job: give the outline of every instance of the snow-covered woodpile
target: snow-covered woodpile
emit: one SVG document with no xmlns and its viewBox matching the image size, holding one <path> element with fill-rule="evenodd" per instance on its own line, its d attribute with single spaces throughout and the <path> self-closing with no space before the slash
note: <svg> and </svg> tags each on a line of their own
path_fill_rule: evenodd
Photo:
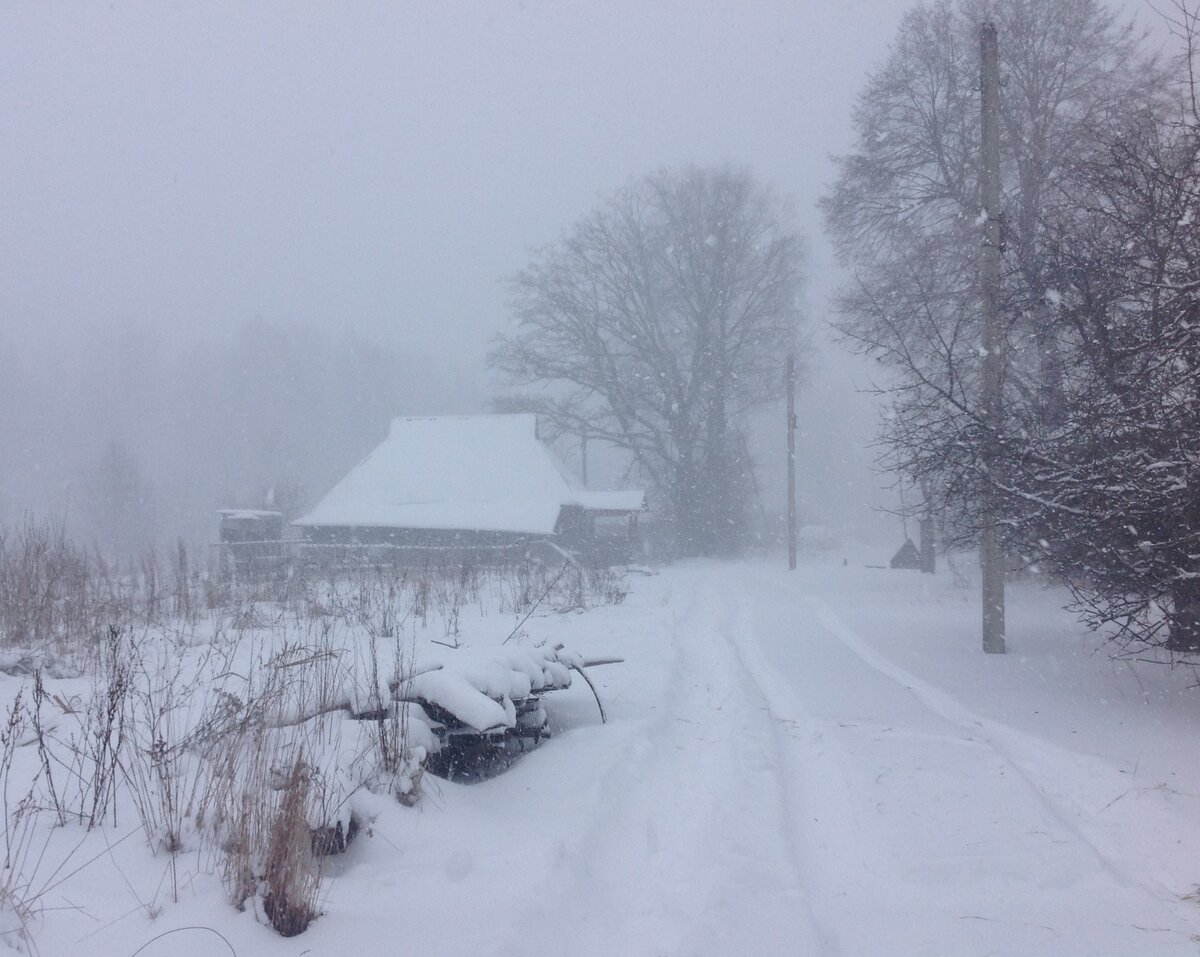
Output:
<svg viewBox="0 0 1200 957">
<path fill-rule="evenodd" d="M 590 684 L 585 668 L 621 661 L 615 658 L 589 659 L 559 644 L 532 647 L 438 648 L 423 655 L 400 676 L 373 687 L 306 684 L 300 694 L 279 696 L 263 719 L 279 738 L 267 746 L 275 756 L 275 775 L 282 778 L 287 767 L 300 760 L 319 770 L 323 789 L 321 800 L 311 805 L 309 823 L 314 836 L 314 848 L 326 852 L 342 851 L 357 829 L 354 795 L 361 790 L 390 792 L 403 802 L 414 793 L 424 770 L 444 777 L 477 780 L 507 768 L 514 759 L 551 736 L 542 696 L 571 687 L 573 671 Z M 375 739 L 390 736 L 394 740 L 381 748 Z M 602 719 L 604 706 L 596 696 Z"/>
<path fill-rule="evenodd" d="M 420 717 L 438 746 L 430 755 L 430 769 L 451 776 L 484 772 L 497 761 L 533 747 L 549 735 L 547 717 L 541 699 L 545 693 L 570 688 L 573 670 L 586 677 L 583 668 L 610 661 L 590 661 L 560 645 L 529 648 L 456 649 L 445 654 L 441 660 L 415 668 L 413 674 L 390 690 L 396 700 L 420 706 Z"/>
</svg>

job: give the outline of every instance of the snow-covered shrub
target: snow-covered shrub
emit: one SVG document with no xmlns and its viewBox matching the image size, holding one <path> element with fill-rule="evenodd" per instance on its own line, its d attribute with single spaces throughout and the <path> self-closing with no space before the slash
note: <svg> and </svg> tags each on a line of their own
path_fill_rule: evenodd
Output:
<svg viewBox="0 0 1200 957">
<path fill-rule="evenodd" d="M 353 797 L 361 787 L 390 794 L 405 804 L 416 801 L 426 747 L 410 745 L 411 708 L 392 701 L 388 687 L 407 660 L 400 639 L 394 639 L 395 661 L 381 661 L 378 642 L 371 640 L 360 655 L 337 645 L 332 626 L 317 644 L 287 643 L 278 650 L 267 648 L 246 675 L 223 674 L 226 684 L 214 698 L 214 707 L 192 736 L 210 768 L 210 781 L 197 806 L 198 824 L 215 839 L 230 902 L 242 909 L 249 904 L 285 937 L 302 931 L 316 915 L 323 856 L 342 851 L 359 827 L 353 811 Z"/>
<path fill-rule="evenodd" d="M 354 763 L 364 766 L 358 771 L 359 783 L 376 793 L 386 792 L 406 806 L 415 806 L 420 796 L 420 785 L 426 755 L 437 746 L 428 729 L 429 719 L 417 705 L 393 700 L 393 693 L 413 670 L 414 654 L 410 645 L 406 647 L 398 636 L 393 640 L 391 668 L 385 670 L 381 664 L 379 641 L 372 635 L 367 646 L 367 660 L 358 667 L 351 710 L 363 726 L 362 735 L 369 742 Z"/>
<path fill-rule="evenodd" d="M 128 701 L 138 654 L 127 635 L 113 626 L 102 643 L 93 652 L 88 670 L 93 674 L 92 691 L 86 698 L 73 697 L 69 700 L 47 693 L 41 671 L 34 671 L 32 694 L 27 705 L 19 691 L 9 713 L 10 724 L 19 719 L 21 743 L 36 744 L 39 772 L 35 781 L 38 806 L 54 812 L 59 825 L 78 821 L 92 828 L 102 824 L 114 804 L 122 773 L 122 759 L 128 739 Z"/>
<path fill-rule="evenodd" d="M 320 858 L 313 853 L 309 808 L 315 798 L 319 800 L 312 767 L 305 760 L 301 745 L 293 757 L 288 747 L 303 735 L 282 736 L 262 726 L 248 733 L 226 736 L 210 755 L 213 773 L 202 819 L 218 841 L 221 869 L 229 901 L 240 910 L 250 906 L 285 937 L 301 932 L 317 914 L 316 902 L 320 878 Z"/>
</svg>

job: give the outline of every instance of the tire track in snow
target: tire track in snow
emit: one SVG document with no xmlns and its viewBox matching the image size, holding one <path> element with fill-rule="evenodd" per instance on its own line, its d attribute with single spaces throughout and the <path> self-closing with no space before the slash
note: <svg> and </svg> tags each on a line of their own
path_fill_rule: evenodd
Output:
<svg viewBox="0 0 1200 957">
<path fill-rule="evenodd" d="M 821 625 L 845 647 L 869 667 L 913 695 L 924 707 L 970 734 L 972 738 L 992 751 L 1025 783 L 1051 817 L 1093 854 L 1097 863 L 1112 877 L 1126 887 L 1141 889 L 1176 910 L 1179 916 L 1190 919 L 1191 915 L 1180 904 L 1178 895 L 1151 877 L 1136 875 L 1113 858 L 1078 822 L 1076 812 L 1051 795 L 1032 770 L 1016 754 L 1020 752 L 1041 752 L 1060 762 L 1078 759 L 1077 755 L 1014 728 L 983 717 L 967 708 L 951 695 L 913 675 L 865 643 L 855 630 L 836 614 L 825 601 L 815 596 L 805 594 L 804 599 Z"/>
<path fill-rule="evenodd" d="M 735 626 L 723 628 L 722 633 L 728 642 L 745 687 L 760 701 L 769 725 L 767 732 L 772 742 L 778 771 L 774 780 L 780 818 L 780 830 L 791 868 L 800 887 L 806 889 L 818 877 L 806 863 L 807 857 L 796 828 L 802 817 L 803 800 L 795 793 L 795 782 L 802 780 L 803 770 L 794 752 L 797 736 L 786 731 L 787 727 L 797 728 L 800 724 L 793 718 L 785 716 L 787 695 L 762 661 L 752 640 L 753 626 L 752 610 L 742 605 L 737 609 Z M 805 905 L 808 918 L 820 939 L 822 956 L 837 957 L 843 952 L 836 934 L 826 926 L 814 909 L 809 895 L 805 893 Z"/>
<path fill-rule="evenodd" d="M 535 953 L 670 955 L 753 953 L 757 955 L 821 955 L 837 953 L 814 922 L 790 838 L 786 796 L 779 791 L 782 755 L 776 726 L 754 699 L 729 635 L 742 627 L 740 604 L 723 589 L 713 589 L 703 571 L 674 582 L 677 613 L 671 626 L 672 655 L 660 699 L 641 703 L 641 714 L 586 731 L 592 743 L 606 735 L 610 743 L 595 750 L 606 762 L 589 768 L 595 779 L 583 778 L 588 809 L 578 832 L 564 839 L 553 875 L 536 885 L 535 900 L 498 952 L 512 947 Z M 566 938 L 562 922 L 552 918 L 582 899 L 589 903 Z M 539 924 L 556 928 L 553 936 L 526 930 Z"/>
<path fill-rule="evenodd" d="M 1089 809 L 1066 797 L 1055 795 L 1042 776 L 1049 773 L 1053 782 L 1065 767 L 1074 765 L 1093 775 L 1100 765 L 1106 773 L 1112 770 L 1097 759 L 1091 759 L 999 722 L 984 717 L 964 706 L 957 698 L 910 673 L 871 646 L 821 598 L 812 594 L 801 594 L 774 580 L 769 588 L 794 606 L 807 607 L 817 625 L 872 671 L 912 697 L 922 708 L 966 733 L 960 743 L 984 748 L 1013 773 L 1056 827 L 1094 860 L 1095 866 L 1117 886 L 1140 893 L 1173 914 L 1179 925 L 1194 934 L 1197 924 L 1195 908 L 1180 898 L 1180 891 L 1166 886 L 1153 872 L 1137 872 L 1125 864 L 1120 849 L 1106 847 L 1102 835 L 1095 835 L 1087 828 Z M 787 683 L 776 668 L 760 654 L 754 653 L 754 668 L 762 685 L 773 690 L 780 718 L 794 720 L 788 714 Z M 925 732 L 904 729 L 902 734 L 929 737 Z"/>
</svg>

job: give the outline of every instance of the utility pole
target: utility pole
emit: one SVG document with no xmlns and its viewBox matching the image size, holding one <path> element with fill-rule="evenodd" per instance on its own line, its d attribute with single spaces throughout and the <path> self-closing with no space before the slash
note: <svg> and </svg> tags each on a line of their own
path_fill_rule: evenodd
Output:
<svg viewBox="0 0 1200 957">
<path fill-rule="evenodd" d="M 932 482 L 923 479 L 920 484 L 923 499 L 922 514 L 919 520 L 919 539 L 920 569 L 922 573 L 933 574 L 936 570 L 936 558 L 934 536 L 934 524 L 932 494 Z"/>
<path fill-rule="evenodd" d="M 985 653 L 1005 653 L 1005 633 L 1004 556 L 999 538 L 997 499 L 994 489 L 995 470 L 1000 460 L 999 436 L 1002 425 L 1002 392 L 1004 367 L 1003 338 L 999 328 L 1001 257 L 999 118 L 999 75 L 997 30 L 994 21 L 985 21 L 981 28 L 981 128 L 982 132 L 980 181 L 984 232 L 980 275 L 983 363 L 981 408 L 984 428 L 981 455 L 984 471 L 980 556 L 982 587 L 982 645 Z"/>
<path fill-rule="evenodd" d="M 588 434 L 585 430 L 581 435 L 581 461 L 582 483 L 585 490 L 589 485 L 588 467 Z"/>
<path fill-rule="evenodd" d="M 795 402 L 795 363 L 794 354 L 789 352 L 786 365 L 787 419 L 787 522 L 789 571 L 797 568 L 797 529 L 795 483 L 795 467 L 796 461 L 795 438 L 796 425 Z"/>
</svg>

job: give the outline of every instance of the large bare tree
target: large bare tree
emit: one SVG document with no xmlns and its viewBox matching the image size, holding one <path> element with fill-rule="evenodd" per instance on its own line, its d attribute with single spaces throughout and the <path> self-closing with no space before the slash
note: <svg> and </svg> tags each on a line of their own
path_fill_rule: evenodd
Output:
<svg viewBox="0 0 1200 957">
<path fill-rule="evenodd" d="M 662 497 L 682 553 L 725 553 L 735 549 L 743 526 L 742 506 L 750 466 L 740 428 L 747 409 L 781 395 L 784 358 L 796 342 L 801 243 L 788 225 L 787 207 L 741 168 L 689 168 L 656 172 L 614 193 L 567 231 L 562 241 L 543 249 L 510 283 L 516 330 L 501 340 L 492 357 L 495 364 L 524 386 L 536 388 L 536 406 L 563 430 L 595 437 L 628 450 Z"/>
</svg>

